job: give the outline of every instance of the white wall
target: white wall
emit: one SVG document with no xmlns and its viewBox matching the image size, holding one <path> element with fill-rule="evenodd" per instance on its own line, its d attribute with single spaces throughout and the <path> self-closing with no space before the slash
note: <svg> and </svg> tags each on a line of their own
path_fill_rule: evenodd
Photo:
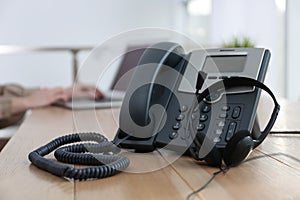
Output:
<svg viewBox="0 0 300 200">
<path fill-rule="evenodd" d="M 19 0 L 0 0 L 0 24 L 1 28 L 0 39 L 1 44 L 42 45 L 94 45 L 106 38 L 121 31 L 141 26 L 150 26 L 167 27 L 172 28 L 174 23 L 173 18 L 174 15 L 173 10 L 173 0 L 166 0 L 162 1 L 158 0 L 147 1 L 131 0 L 113 0 L 109 1 L 89 0 L 29 0 L 25 1 Z"/>
<path fill-rule="evenodd" d="M 188 16 L 181 0 L 153 0 L 149 1 L 137 0 L 112 0 L 108 1 L 98 0 L 0 0 L 0 45 L 7 44 L 31 46 L 65 46 L 89 45 L 93 46 L 102 42 L 118 33 L 140 27 L 159 27 L 171 29 L 187 34 L 197 41 L 208 47 L 220 45 L 234 36 L 248 36 L 253 39 L 257 46 L 268 48 L 273 52 L 266 82 L 279 96 L 285 94 L 284 42 L 284 15 L 278 11 L 274 0 L 253 0 L 249 1 L 241 0 L 213 0 L 213 8 L 211 16 L 206 17 Z M 70 53 L 43 53 L 8 55 L 0 55 L 0 83 L 17 82 L 27 86 L 45 86 L 70 85 L 72 80 L 71 59 Z M 83 74 L 81 78 L 88 80 L 89 74 Z M 201 35 L 197 30 L 206 30 L 205 34 Z M 83 60 L 86 54 L 82 53 L 79 57 Z M 294 79 L 292 71 L 288 76 Z"/>
<path fill-rule="evenodd" d="M 32 46 L 76 46 L 80 45 L 89 46 L 93 46 L 100 43 L 115 34 L 124 31 L 139 27 L 162 27 L 171 29 L 181 27 L 175 20 L 177 7 L 178 1 L 168 0 L 163 1 L 159 0 L 144 1 L 136 0 L 113 0 L 107 1 L 89 0 L 0 0 L 0 44 Z M 72 79 L 71 61 L 71 57 L 69 53 L 37 53 L 33 54 L 0 55 L 0 84 L 8 82 L 17 82 L 27 86 L 46 86 L 69 85 Z"/>
<path fill-rule="evenodd" d="M 284 13 L 279 12 L 278 8 L 276 7 L 275 0 L 253 0 L 249 1 L 241 0 L 213 0 L 213 12 L 211 18 L 212 19 L 211 26 L 211 37 L 210 39 L 213 46 L 217 46 L 223 43 L 231 40 L 234 36 L 241 37 L 249 37 L 253 40 L 257 47 L 262 47 L 270 49 L 272 55 L 265 83 L 278 95 L 284 96 L 285 92 L 284 89 L 285 77 L 284 58 L 285 52 L 284 45 L 285 47 L 284 22 Z"/>
<path fill-rule="evenodd" d="M 300 44 L 300 28 L 299 24 L 300 14 L 300 1 L 298 0 L 289 0 L 287 3 L 287 96 L 289 99 L 296 100 L 300 100 L 300 78 L 299 80 L 300 68 L 299 50 Z"/>
</svg>

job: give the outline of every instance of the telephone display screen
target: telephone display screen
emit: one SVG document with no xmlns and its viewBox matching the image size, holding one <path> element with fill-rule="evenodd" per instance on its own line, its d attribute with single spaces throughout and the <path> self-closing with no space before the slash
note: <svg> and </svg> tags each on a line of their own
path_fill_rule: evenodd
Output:
<svg viewBox="0 0 300 200">
<path fill-rule="evenodd" d="M 218 56 L 207 56 L 204 63 L 203 70 L 204 72 L 209 73 L 216 73 L 221 72 L 219 73 L 238 72 L 243 72 L 245 67 L 246 57 L 246 55 L 240 55 L 222 56 L 216 55 Z"/>
<path fill-rule="evenodd" d="M 197 77 L 198 71 L 203 71 L 207 73 L 216 77 L 221 76 L 241 76 L 242 73 L 243 75 L 245 70 L 246 64 L 247 56 L 248 55 L 244 54 L 242 55 L 209 55 L 204 58 L 204 62 L 201 67 L 201 65 L 194 64 L 190 67 L 187 67 L 178 89 L 179 91 L 192 93 L 195 92 L 195 88 Z M 207 88 L 207 85 L 203 86 Z"/>
</svg>

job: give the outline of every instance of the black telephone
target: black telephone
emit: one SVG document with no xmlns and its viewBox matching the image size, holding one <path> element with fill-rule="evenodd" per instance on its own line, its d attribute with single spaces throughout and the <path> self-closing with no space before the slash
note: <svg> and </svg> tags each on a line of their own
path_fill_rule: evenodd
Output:
<svg viewBox="0 0 300 200">
<path fill-rule="evenodd" d="M 222 168 L 222 160 L 228 167 L 236 165 L 243 161 L 252 150 L 263 142 L 274 124 L 280 108 L 275 97 L 269 88 L 262 83 L 264 79 L 270 57 L 270 51 L 261 48 L 237 49 L 219 49 L 197 50 L 185 55 L 183 48 L 175 43 L 166 42 L 156 44 L 146 49 L 141 58 L 128 88 L 121 108 L 119 122 L 120 127 L 113 141 L 109 142 L 103 135 L 92 133 L 78 133 L 57 138 L 33 151 L 28 156 L 30 161 L 36 166 L 57 176 L 81 180 L 106 177 L 114 175 L 128 167 L 130 159 L 116 154 L 121 151 L 118 147 L 134 149 L 140 152 L 147 152 L 162 148 L 172 149 L 180 153 L 188 153 L 197 160 L 205 160 L 208 164 Z M 251 133 L 255 121 L 256 111 L 261 89 L 265 90 L 274 101 L 274 107 L 271 118 L 265 128 L 256 139 Z M 96 165 L 96 166 L 78 169 L 71 166 L 61 164 L 43 157 L 56 149 L 54 154 L 58 161 L 75 164 Z M 93 141 L 93 143 L 87 143 L 65 146 L 66 144 L 81 141 Z"/>
<path fill-rule="evenodd" d="M 168 42 L 162 42 L 147 48 L 141 58 L 130 83 L 121 108 L 119 122 L 119 128 L 113 142 L 123 148 L 133 149 L 139 152 L 147 152 L 162 148 L 168 148 L 182 153 L 189 152 L 195 159 L 206 160 L 210 165 L 220 166 L 223 158 L 227 165 L 238 164 L 248 155 L 250 151 L 262 142 L 270 131 L 275 121 L 279 110 L 279 106 L 272 92 L 262 83 L 265 77 L 270 57 L 269 50 L 261 48 L 229 48 L 198 50 L 185 54 L 183 49 L 179 44 Z M 272 117 L 267 126 L 258 138 L 254 139 L 251 133 L 255 120 L 257 107 L 260 96 L 261 89 L 266 90 L 274 100 L 275 105 Z"/>
</svg>

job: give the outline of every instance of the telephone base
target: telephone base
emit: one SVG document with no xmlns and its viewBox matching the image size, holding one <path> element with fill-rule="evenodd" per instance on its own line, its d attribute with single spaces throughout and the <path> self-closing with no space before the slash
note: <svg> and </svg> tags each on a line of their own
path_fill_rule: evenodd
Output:
<svg viewBox="0 0 300 200">
<path fill-rule="evenodd" d="M 143 153 L 155 151 L 154 150 L 157 148 L 153 146 L 154 141 L 154 137 L 146 138 L 136 138 L 131 136 L 120 129 L 118 129 L 117 133 L 113 141 L 112 142 L 116 145 L 121 148 L 130 149 L 135 149 L 135 152 Z"/>
</svg>

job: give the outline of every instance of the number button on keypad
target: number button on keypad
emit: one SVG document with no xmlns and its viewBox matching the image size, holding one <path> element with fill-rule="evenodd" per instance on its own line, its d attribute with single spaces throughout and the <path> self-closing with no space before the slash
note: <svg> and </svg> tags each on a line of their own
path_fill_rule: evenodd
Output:
<svg viewBox="0 0 300 200">
<path fill-rule="evenodd" d="M 210 111 L 211 107 L 208 105 L 204 105 L 201 110 L 203 113 L 208 113 Z"/>
<path fill-rule="evenodd" d="M 186 105 L 182 105 L 179 110 L 180 112 L 184 112 L 187 111 L 188 107 Z"/>
<path fill-rule="evenodd" d="M 185 115 L 181 114 L 177 116 L 176 119 L 178 121 L 182 121 L 184 119 Z"/>
<path fill-rule="evenodd" d="M 178 130 L 181 126 L 181 124 L 180 123 L 176 123 L 173 127 L 173 130 Z"/>
<path fill-rule="evenodd" d="M 205 114 L 201 114 L 199 118 L 200 122 L 205 122 L 208 118 L 209 117 Z"/>
<path fill-rule="evenodd" d="M 171 139 L 175 139 L 178 135 L 178 133 L 176 132 L 171 132 L 169 135 L 170 140 Z"/>
<path fill-rule="evenodd" d="M 218 116 L 221 118 L 227 118 L 228 114 L 225 112 L 222 113 Z"/>
<path fill-rule="evenodd" d="M 230 110 L 230 106 L 225 105 L 220 109 L 223 111 L 229 111 Z"/>
<path fill-rule="evenodd" d="M 201 131 L 204 130 L 205 126 L 205 124 L 201 123 L 197 125 L 196 129 L 197 131 Z"/>
<path fill-rule="evenodd" d="M 224 127 L 225 125 L 225 121 L 219 121 L 217 124 L 218 127 Z"/>
</svg>

